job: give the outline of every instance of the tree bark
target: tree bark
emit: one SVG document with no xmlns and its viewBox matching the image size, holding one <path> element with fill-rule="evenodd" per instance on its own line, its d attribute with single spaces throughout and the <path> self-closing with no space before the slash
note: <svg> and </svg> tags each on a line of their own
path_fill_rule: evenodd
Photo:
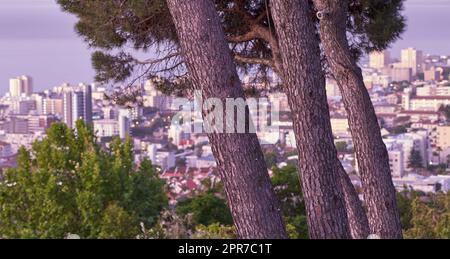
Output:
<svg viewBox="0 0 450 259">
<path fill-rule="evenodd" d="M 346 35 L 347 10 L 348 4 L 347 0 L 313 0 L 317 10 L 322 11 L 325 15 L 320 21 L 320 31 L 321 39 L 329 65 L 340 88 L 349 120 L 349 124 L 353 139 L 363 187 L 363 192 L 368 210 L 368 215 L 371 233 L 379 235 L 383 238 L 396 239 L 402 238 L 402 231 L 396 199 L 396 192 L 392 180 L 387 149 L 382 139 L 376 114 L 368 92 L 364 84 L 362 73 L 351 53 Z"/>
<path fill-rule="evenodd" d="M 260 239 L 283 239 L 287 237 L 278 202 L 273 190 L 262 151 L 256 134 L 233 134 L 215 133 L 208 135 L 218 167 L 239 237 L 247 239 L 251 238 Z M 244 98 L 244 93 L 217 13 L 213 1 L 207 0 L 188 1 L 184 0 L 167 0 L 168 5 L 176 27 L 182 50 L 190 75 L 197 89 L 202 90 L 203 98 L 218 98 L 222 100 L 226 98 Z"/>
<path fill-rule="evenodd" d="M 311 238 L 318 239 L 351 239 L 351 234 L 360 235 L 359 231 L 351 231 L 347 215 L 345 197 L 349 200 L 348 209 L 360 211 L 349 215 L 353 217 L 363 216 L 362 220 L 354 219 L 358 224 L 362 222 L 363 226 L 357 229 L 364 229 L 364 212 L 350 180 L 340 182 L 343 178 L 348 177 L 338 159 L 332 133 L 325 87 L 325 77 L 321 65 L 319 43 L 310 14 L 312 9 L 308 0 L 285 1 L 281 0 L 271 0 L 272 14 L 278 36 L 282 68 L 282 76 L 284 83 L 284 89 L 287 94 L 293 115 L 294 129 L 297 139 L 297 147 L 299 151 L 299 166 L 307 212 Z M 344 195 L 343 185 L 345 185 L 349 195 Z"/>
<path fill-rule="evenodd" d="M 347 213 L 348 220 L 350 227 L 351 234 L 354 239 L 368 239 L 370 232 L 368 218 L 358 194 L 348 175 L 339 160 L 337 166 L 339 168 L 340 176 L 340 180 L 342 184 L 343 191 L 345 198 L 345 202 Z"/>
</svg>

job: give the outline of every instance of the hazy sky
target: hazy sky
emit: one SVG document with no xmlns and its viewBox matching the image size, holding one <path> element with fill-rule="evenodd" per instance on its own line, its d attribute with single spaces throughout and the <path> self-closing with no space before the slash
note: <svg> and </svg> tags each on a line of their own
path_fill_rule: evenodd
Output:
<svg viewBox="0 0 450 259">
<path fill-rule="evenodd" d="M 7 91 L 9 78 L 24 74 L 33 76 L 35 83 L 35 89 L 39 90 L 46 89 L 65 82 L 77 83 L 82 82 L 92 82 L 94 73 L 91 67 L 90 52 L 84 42 L 74 32 L 73 27 L 76 20 L 72 15 L 61 12 L 54 0 L 0 0 L 0 95 Z M 412 46 L 423 50 L 428 53 L 450 55 L 450 0 L 407 0 L 405 13 L 408 19 L 408 31 L 403 35 L 403 39 L 394 45 L 392 51 L 394 56 L 398 56 L 401 48 Z"/>
</svg>

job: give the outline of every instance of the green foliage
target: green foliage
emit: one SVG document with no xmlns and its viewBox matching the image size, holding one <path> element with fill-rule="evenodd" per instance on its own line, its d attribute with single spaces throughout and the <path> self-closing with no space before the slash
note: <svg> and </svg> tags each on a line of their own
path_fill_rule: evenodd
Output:
<svg viewBox="0 0 450 259">
<path fill-rule="evenodd" d="M 232 217 L 225 200 L 221 198 L 223 195 L 223 188 L 220 184 L 213 187 L 209 180 L 205 180 L 203 184 L 209 189 L 207 193 L 202 193 L 190 199 L 178 203 L 175 210 L 164 211 L 161 215 L 156 225 L 152 228 L 143 232 L 142 238 L 146 239 L 150 238 L 167 239 L 192 238 L 197 239 L 227 239 L 236 237 L 235 229 L 232 225 Z M 299 239 L 308 239 L 309 237 L 305 207 L 303 201 L 297 170 L 295 167 L 286 167 L 281 169 L 274 169 L 274 173 L 272 179 L 275 191 L 280 201 L 287 228 L 290 238 Z"/>
<path fill-rule="evenodd" d="M 134 60 L 129 54 L 122 52 L 117 55 L 112 55 L 97 51 L 92 54 L 92 64 L 94 68 L 98 72 L 95 78 L 96 81 L 100 82 L 104 82 L 110 80 L 117 82 L 121 82 L 125 80 L 130 77 L 133 71 L 134 67 Z"/>
<path fill-rule="evenodd" d="M 279 200 L 287 226 L 288 233 L 291 238 L 304 239 L 308 239 L 308 231 L 306 214 L 306 210 L 302 194 L 302 190 L 297 168 L 293 166 L 288 166 L 281 169 L 274 169 L 273 172 L 272 182 L 276 194 Z"/>
<path fill-rule="evenodd" d="M 288 166 L 281 169 L 273 169 L 272 183 L 276 194 L 281 203 L 284 216 L 293 217 L 297 215 L 305 215 L 305 209 L 302 195 L 302 191 L 301 185 L 299 179 L 298 172 L 296 168 L 291 166 Z"/>
<path fill-rule="evenodd" d="M 409 239 L 450 239 L 450 194 L 436 193 L 438 194 L 423 194 L 416 192 L 411 192 L 405 191 L 398 195 L 400 213 L 402 217 L 402 221 L 405 237 Z"/>
<path fill-rule="evenodd" d="M 294 239 L 309 239 L 309 237 L 308 233 L 309 233 L 306 215 L 297 215 L 299 216 L 292 217 L 288 217 L 286 221 L 286 226 L 289 237 L 289 238 Z"/>
<path fill-rule="evenodd" d="M 55 124 L 48 130 L 46 138 L 33 144 L 30 152 L 21 147 L 17 160 L 19 166 L 6 172 L 4 181 L 0 183 L 0 238 L 63 238 L 69 233 L 77 234 L 82 238 L 134 238 L 139 232 L 137 227 L 141 222 L 149 228 L 153 225 L 160 212 L 167 204 L 164 189 L 165 184 L 157 178 L 154 167 L 148 161 L 144 161 L 138 170 L 134 172 L 132 146 L 130 139 L 122 143 L 119 139 L 115 139 L 108 150 L 103 150 L 96 144 L 93 130 L 78 121 L 76 132 L 63 124 Z"/>
<path fill-rule="evenodd" d="M 405 31 L 406 25 L 406 18 L 402 15 L 404 0 L 351 0 L 349 7 L 348 31 L 350 32 L 352 47 L 355 53 L 369 53 L 373 51 L 386 49 L 394 42 L 400 38 L 401 34 Z"/>
<path fill-rule="evenodd" d="M 174 210 L 164 210 L 161 214 L 155 226 L 149 229 L 146 229 L 145 226 L 142 226 L 142 234 L 138 237 L 141 239 L 187 239 L 192 236 L 191 221 L 190 215 L 182 216 L 175 213 Z"/>
<path fill-rule="evenodd" d="M 269 151 L 264 153 L 266 163 L 268 168 L 271 168 L 277 166 L 278 158 L 276 153 L 272 151 Z"/>
<path fill-rule="evenodd" d="M 127 239 L 134 238 L 138 232 L 138 227 L 133 224 L 134 220 L 132 216 L 127 213 L 124 209 L 117 204 L 112 204 L 107 207 L 103 213 L 102 222 L 101 228 L 99 233 L 98 238 L 103 239 Z"/>
<path fill-rule="evenodd" d="M 201 225 L 197 226 L 195 231 L 192 236 L 192 239 L 235 239 L 237 238 L 236 231 L 234 227 L 226 226 L 221 225 L 216 223 L 208 226 L 205 226 Z"/>
<path fill-rule="evenodd" d="M 343 141 L 344 142 L 337 142 L 336 144 L 336 148 L 338 152 L 345 152 L 349 150 L 347 150 L 348 146 L 347 142 Z"/>
<path fill-rule="evenodd" d="M 144 239 L 236 239 L 237 237 L 235 226 L 229 226 L 216 223 L 206 226 L 201 224 L 197 225 L 193 224 L 192 219 L 192 214 L 184 215 L 176 214 L 174 210 L 166 210 L 162 212 L 156 225 L 150 229 L 143 229 L 141 235 L 137 238 Z"/>
<path fill-rule="evenodd" d="M 177 55 L 178 41 L 175 29 L 165 0 L 135 0 L 131 1 L 113 0 L 106 1 L 58 0 L 63 9 L 77 16 L 79 20 L 76 26 L 77 32 L 92 46 L 103 51 L 94 54 L 94 65 L 97 71 L 97 81 L 121 81 L 130 75 L 136 66 L 145 66 L 143 78 L 152 78 L 157 75 L 164 76 L 171 74 L 178 76 L 185 74 L 181 58 Z M 348 32 L 352 49 L 357 57 L 363 53 L 387 48 L 391 43 L 398 39 L 405 29 L 405 19 L 401 14 L 404 0 L 349 0 Z M 270 1 L 262 0 L 249 0 L 245 1 L 229 0 L 215 0 L 218 12 L 223 22 L 223 26 L 226 36 L 230 38 L 247 34 L 255 24 L 275 35 L 272 18 L 266 16 L 270 8 Z M 233 51 L 244 57 L 268 59 L 273 58 L 271 45 L 262 39 L 256 38 L 248 41 L 238 42 L 230 41 L 233 46 Z M 146 52 L 150 49 L 156 50 L 159 55 L 156 62 L 138 62 L 129 55 L 137 50 Z M 245 72 L 252 71 L 258 71 L 257 76 L 263 77 L 267 75 L 268 67 L 264 65 L 238 62 L 239 67 Z M 127 46 L 132 46 L 134 50 L 127 50 Z"/>
<path fill-rule="evenodd" d="M 184 216 L 190 214 L 191 216 L 193 226 L 194 225 L 203 225 L 208 226 L 217 223 L 225 225 L 232 225 L 233 223 L 231 214 L 229 209 L 224 199 L 220 198 L 216 194 L 209 192 L 184 201 L 178 203 L 176 210 L 177 214 Z"/>
<path fill-rule="evenodd" d="M 409 196 L 408 198 L 409 192 L 404 191 L 406 192 L 398 193 L 397 196 L 397 205 L 399 210 L 402 227 L 404 230 L 409 229 L 412 227 L 412 216 L 413 218 L 412 211 L 412 206 Z"/>
</svg>

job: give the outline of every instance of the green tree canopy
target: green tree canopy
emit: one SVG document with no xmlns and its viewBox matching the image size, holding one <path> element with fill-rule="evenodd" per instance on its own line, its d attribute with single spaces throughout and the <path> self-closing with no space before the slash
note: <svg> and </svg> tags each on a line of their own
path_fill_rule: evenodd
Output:
<svg viewBox="0 0 450 259">
<path fill-rule="evenodd" d="M 4 181 L 0 182 L 0 238 L 64 238 L 68 233 L 76 234 L 83 238 L 133 238 L 139 234 L 139 223 L 151 228 L 160 212 L 168 203 L 164 192 L 165 184 L 158 177 L 155 169 L 149 161 L 144 161 L 136 171 L 133 163 L 132 144 L 130 138 L 123 142 L 117 139 L 105 151 L 95 141 L 95 137 L 91 129 L 79 121 L 75 131 L 62 124 L 55 124 L 48 130 L 46 138 L 33 144 L 31 151 L 21 148 L 17 157 L 18 167 L 5 172 Z"/>
<path fill-rule="evenodd" d="M 301 184 L 298 174 L 297 168 L 293 166 L 288 166 L 280 169 L 276 167 L 273 171 L 272 182 L 275 192 L 280 202 L 287 225 L 288 232 L 291 238 L 298 239 L 308 239 L 308 230 L 305 205 L 303 200 Z"/>
<path fill-rule="evenodd" d="M 147 79 L 157 76 L 176 78 L 182 77 L 186 72 L 178 46 L 178 41 L 174 26 L 165 0 L 135 0 L 131 1 L 113 0 L 108 1 L 58 0 L 63 10 L 76 15 L 79 20 L 76 26 L 78 32 L 91 46 L 100 50 L 93 54 L 93 63 L 97 73 L 97 80 L 101 82 L 121 82 L 128 78 L 142 78 Z M 244 72 L 251 71 L 258 71 L 256 78 L 266 75 L 268 69 L 278 70 L 276 34 L 270 13 L 270 0 L 215 0 L 216 6 L 223 22 L 223 26 L 239 66 Z M 404 0 L 349 0 L 348 33 L 352 49 L 356 57 L 371 51 L 385 49 L 393 42 L 398 39 L 405 28 L 405 19 L 401 14 Z M 157 53 L 146 59 L 136 59 L 136 53 L 150 51 Z"/>
<path fill-rule="evenodd" d="M 179 202 L 177 205 L 176 212 L 179 214 L 184 216 L 190 214 L 192 217 L 192 222 L 191 222 L 194 226 L 198 225 L 202 225 L 207 226 L 218 223 L 224 225 L 232 225 L 233 223 L 232 217 L 229 209 L 224 199 L 219 197 L 216 193 L 208 192 L 187 200 Z"/>
</svg>

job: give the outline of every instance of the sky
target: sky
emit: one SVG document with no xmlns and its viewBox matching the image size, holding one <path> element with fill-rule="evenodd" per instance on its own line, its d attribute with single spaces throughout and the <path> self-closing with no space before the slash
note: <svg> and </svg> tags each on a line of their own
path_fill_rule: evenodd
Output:
<svg viewBox="0 0 450 259">
<path fill-rule="evenodd" d="M 29 75 L 33 77 L 35 90 L 43 90 L 67 82 L 76 84 L 80 82 L 91 83 L 95 74 L 91 66 L 90 55 L 91 51 L 86 44 L 74 31 L 75 17 L 61 11 L 55 0 L 0 0 L 0 95 L 8 91 L 9 78 L 21 75 Z M 405 15 L 408 20 L 408 27 L 406 33 L 402 35 L 402 39 L 394 44 L 391 51 L 394 57 L 399 57 L 400 49 L 408 47 L 415 47 L 428 53 L 446 55 L 450 55 L 450 0 L 406 0 L 406 6 Z"/>
</svg>

